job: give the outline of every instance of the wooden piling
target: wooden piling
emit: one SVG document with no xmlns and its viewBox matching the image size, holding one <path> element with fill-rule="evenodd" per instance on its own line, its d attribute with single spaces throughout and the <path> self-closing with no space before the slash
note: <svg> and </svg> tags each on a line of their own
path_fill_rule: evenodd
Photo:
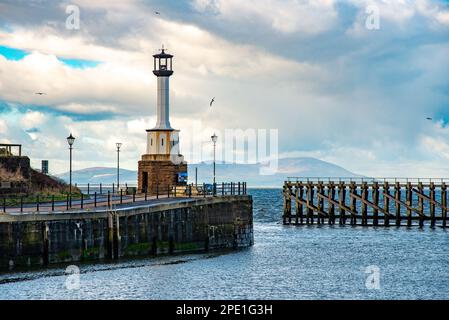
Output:
<svg viewBox="0 0 449 320">
<path fill-rule="evenodd" d="M 303 224 L 303 202 L 302 204 L 303 198 L 303 186 L 302 182 L 301 182 L 297 184 L 296 191 L 296 223 L 298 223 L 298 217 L 299 219 L 299 223 L 302 224 Z"/>
<path fill-rule="evenodd" d="M 339 223 L 340 225 L 345 224 L 346 220 L 344 207 L 347 205 L 345 205 L 346 191 L 346 186 L 344 182 L 340 182 L 338 187 L 339 191 L 339 212 L 340 216 Z"/>
<path fill-rule="evenodd" d="M 441 194 L 442 212 L 442 226 L 445 227 L 446 227 L 447 214 L 447 187 L 445 183 L 446 182 L 442 182 L 441 189 Z"/>
<path fill-rule="evenodd" d="M 429 195 L 431 200 L 429 205 L 430 207 L 430 213 L 431 227 L 435 227 L 435 186 L 434 182 L 430 182 L 429 190 L 430 194 Z"/>
<path fill-rule="evenodd" d="M 419 197 L 418 200 L 418 205 L 420 214 L 419 217 L 419 226 L 422 227 L 423 227 L 424 223 L 424 201 L 422 197 Z M 422 182 L 420 182 L 419 181 L 418 186 L 419 193 L 423 194 L 424 192 L 424 188 Z"/>
<path fill-rule="evenodd" d="M 383 189 L 384 193 L 384 198 L 383 196 L 384 202 L 384 224 L 385 226 L 389 226 L 389 215 L 390 209 L 389 211 L 390 200 L 388 196 L 385 196 L 386 195 L 390 195 L 389 188 L 389 184 L 388 182 L 384 182 Z"/>
<path fill-rule="evenodd" d="M 365 201 L 369 200 L 368 199 L 368 186 L 367 182 L 363 182 L 361 189 L 361 195 L 363 200 L 361 205 L 362 211 L 362 225 L 366 226 L 367 224 L 368 226 L 367 208 L 367 205 Z"/>
<path fill-rule="evenodd" d="M 378 214 L 379 210 L 377 208 L 375 208 L 379 206 L 379 187 L 378 182 L 374 182 L 372 188 L 372 194 L 373 202 L 376 207 L 373 209 L 373 225 L 376 226 L 378 225 Z"/>
<path fill-rule="evenodd" d="M 357 222 L 357 216 L 356 218 L 357 212 L 357 202 L 356 204 L 357 199 L 355 197 L 351 196 L 350 196 L 350 200 L 351 218 L 351 225 L 355 225 Z M 357 187 L 355 182 L 351 182 L 350 187 L 350 195 L 356 194 L 355 193 L 357 192 Z"/>
<path fill-rule="evenodd" d="M 396 202 L 395 200 L 396 219 L 396 226 L 400 226 L 401 224 L 401 206 L 399 201 L 401 200 L 401 186 L 399 182 L 396 182 L 395 185 L 395 196 Z"/>
<path fill-rule="evenodd" d="M 407 215 L 407 226 L 410 227 L 412 226 L 412 210 L 410 209 L 412 206 L 412 186 L 411 182 L 407 182 L 406 187 L 406 193 Z"/>
<path fill-rule="evenodd" d="M 335 206 L 333 201 L 335 200 L 335 187 L 334 182 L 331 181 L 329 184 L 328 189 L 328 214 L 329 216 L 328 223 L 332 225 L 335 224 Z"/>
</svg>

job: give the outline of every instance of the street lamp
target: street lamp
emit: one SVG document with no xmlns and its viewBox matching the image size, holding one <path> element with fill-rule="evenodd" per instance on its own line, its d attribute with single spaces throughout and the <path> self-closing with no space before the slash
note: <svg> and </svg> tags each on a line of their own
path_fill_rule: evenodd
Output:
<svg viewBox="0 0 449 320">
<path fill-rule="evenodd" d="M 119 190 L 119 184 L 120 180 L 119 176 L 120 176 L 119 170 L 120 168 L 119 163 L 120 159 L 119 155 L 120 153 L 120 149 L 122 145 L 122 143 L 118 143 L 120 142 L 116 143 L 117 151 L 117 190 Z"/>
<path fill-rule="evenodd" d="M 70 161 L 69 180 L 69 190 L 70 206 L 71 206 L 72 188 L 72 151 L 73 147 L 72 147 L 75 140 L 75 139 L 72 135 L 72 133 L 71 132 L 68 138 L 67 136 L 67 141 L 69 145 L 70 155 Z"/>
<path fill-rule="evenodd" d="M 211 137 L 213 144 L 213 183 L 214 193 L 215 195 L 215 191 L 216 175 L 216 143 L 218 138 L 216 134 L 214 133 Z"/>
</svg>

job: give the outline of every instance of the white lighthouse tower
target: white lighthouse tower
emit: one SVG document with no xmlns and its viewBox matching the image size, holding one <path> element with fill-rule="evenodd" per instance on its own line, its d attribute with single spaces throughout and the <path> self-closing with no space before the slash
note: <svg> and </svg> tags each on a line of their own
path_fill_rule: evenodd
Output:
<svg viewBox="0 0 449 320">
<path fill-rule="evenodd" d="M 139 168 L 138 177 L 139 191 L 143 192 L 148 191 L 154 191 L 157 184 L 162 185 L 168 185 L 183 184 L 187 178 L 187 165 L 184 161 L 183 157 L 179 152 L 179 130 L 172 129 L 169 118 L 170 109 L 169 88 L 169 78 L 173 74 L 172 65 L 173 55 L 166 53 L 163 47 L 160 53 L 153 55 L 154 61 L 154 68 L 153 73 L 157 78 L 157 119 L 155 127 L 147 130 L 147 143 L 146 154 L 142 155 L 142 159 L 139 163 Z"/>
</svg>

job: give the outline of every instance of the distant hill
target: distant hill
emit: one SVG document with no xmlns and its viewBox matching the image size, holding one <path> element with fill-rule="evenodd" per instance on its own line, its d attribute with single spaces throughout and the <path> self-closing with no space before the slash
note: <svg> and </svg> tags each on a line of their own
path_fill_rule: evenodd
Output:
<svg viewBox="0 0 449 320">
<path fill-rule="evenodd" d="M 73 183 L 79 183 L 83 184 L 90 183 L 115 183 L 117 180 L 117 168 L 105 167 L 92 167 L 79 170 L 74 170 L 72 173 L 72 179 Z M 136 183 L 137 177 L 137 172 L 132 170 L 120 169 L 120 183 Z M 69 182 L 69 172 L 57 175 L 57 176 L 65 181 Z"/>
<path fill-rule="evenodd" d="M 313 158 L 301 157 L 303 158 L 287 158 L 279 160 L 277 173 L 273 175 L 260 175 L 260 164 L 239 164 L 217 163 L 216 168 L 216 178 L 217 182 L 227 181 L 246 181 L 249 186 L 266 187 L 270 186 L 277 187 L 281 186 L 286 178 L 291 176 L 312 177 L 358 177 L 360 176 L 334 164 Z M 112 183 L 116 181 L 116 168 L 100 167 L 95 167 L 74 171 L 72 174 L 73 183 Z M 195 182 L 195 168 L 198 168 L 198 182 L 212 182 L 213 178 L 213 167 L 212 162 L 204 162 L 196 164 L 189 164 L 188 173 L 190 182 Z M 136 183 L 137 177 L 137 172 L 132 170 L 120 169 L 120 181 L 124 183 Z M 57 176 L 62 179 L 68 182 L 68 172 Z"/>
</svg>

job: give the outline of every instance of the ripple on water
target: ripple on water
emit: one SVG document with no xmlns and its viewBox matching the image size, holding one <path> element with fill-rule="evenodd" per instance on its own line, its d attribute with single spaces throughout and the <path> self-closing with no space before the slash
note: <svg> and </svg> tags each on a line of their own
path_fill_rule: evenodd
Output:
<svg viewBox="0 0 449 320">
<path fill-rule="evenodd" d="M 202 254 L 122 261 L 115 263 L 81 264 L 80 286 L 79 290 L 68 290 L 65 285 L 66 278 L 63 268 L 0 275 L 0 299 L 449 299 L 448 272 L 449 262 L 446 248 L 449 244 L 448 232 L 440 228 L 433 229 L 368 227 L 334 226 L 283 226 L 280 222 L 282 211 L 282 195 L 280 189 L 250 190 L 254 200 L 254 217 L 255 245 L 251 248 L 235 252 L 211 254 Z M 365 285 L 367 277 L 366 268 L 371 265 L 380 267 L 380 290 L 368 290 Z"/>
</svg>

